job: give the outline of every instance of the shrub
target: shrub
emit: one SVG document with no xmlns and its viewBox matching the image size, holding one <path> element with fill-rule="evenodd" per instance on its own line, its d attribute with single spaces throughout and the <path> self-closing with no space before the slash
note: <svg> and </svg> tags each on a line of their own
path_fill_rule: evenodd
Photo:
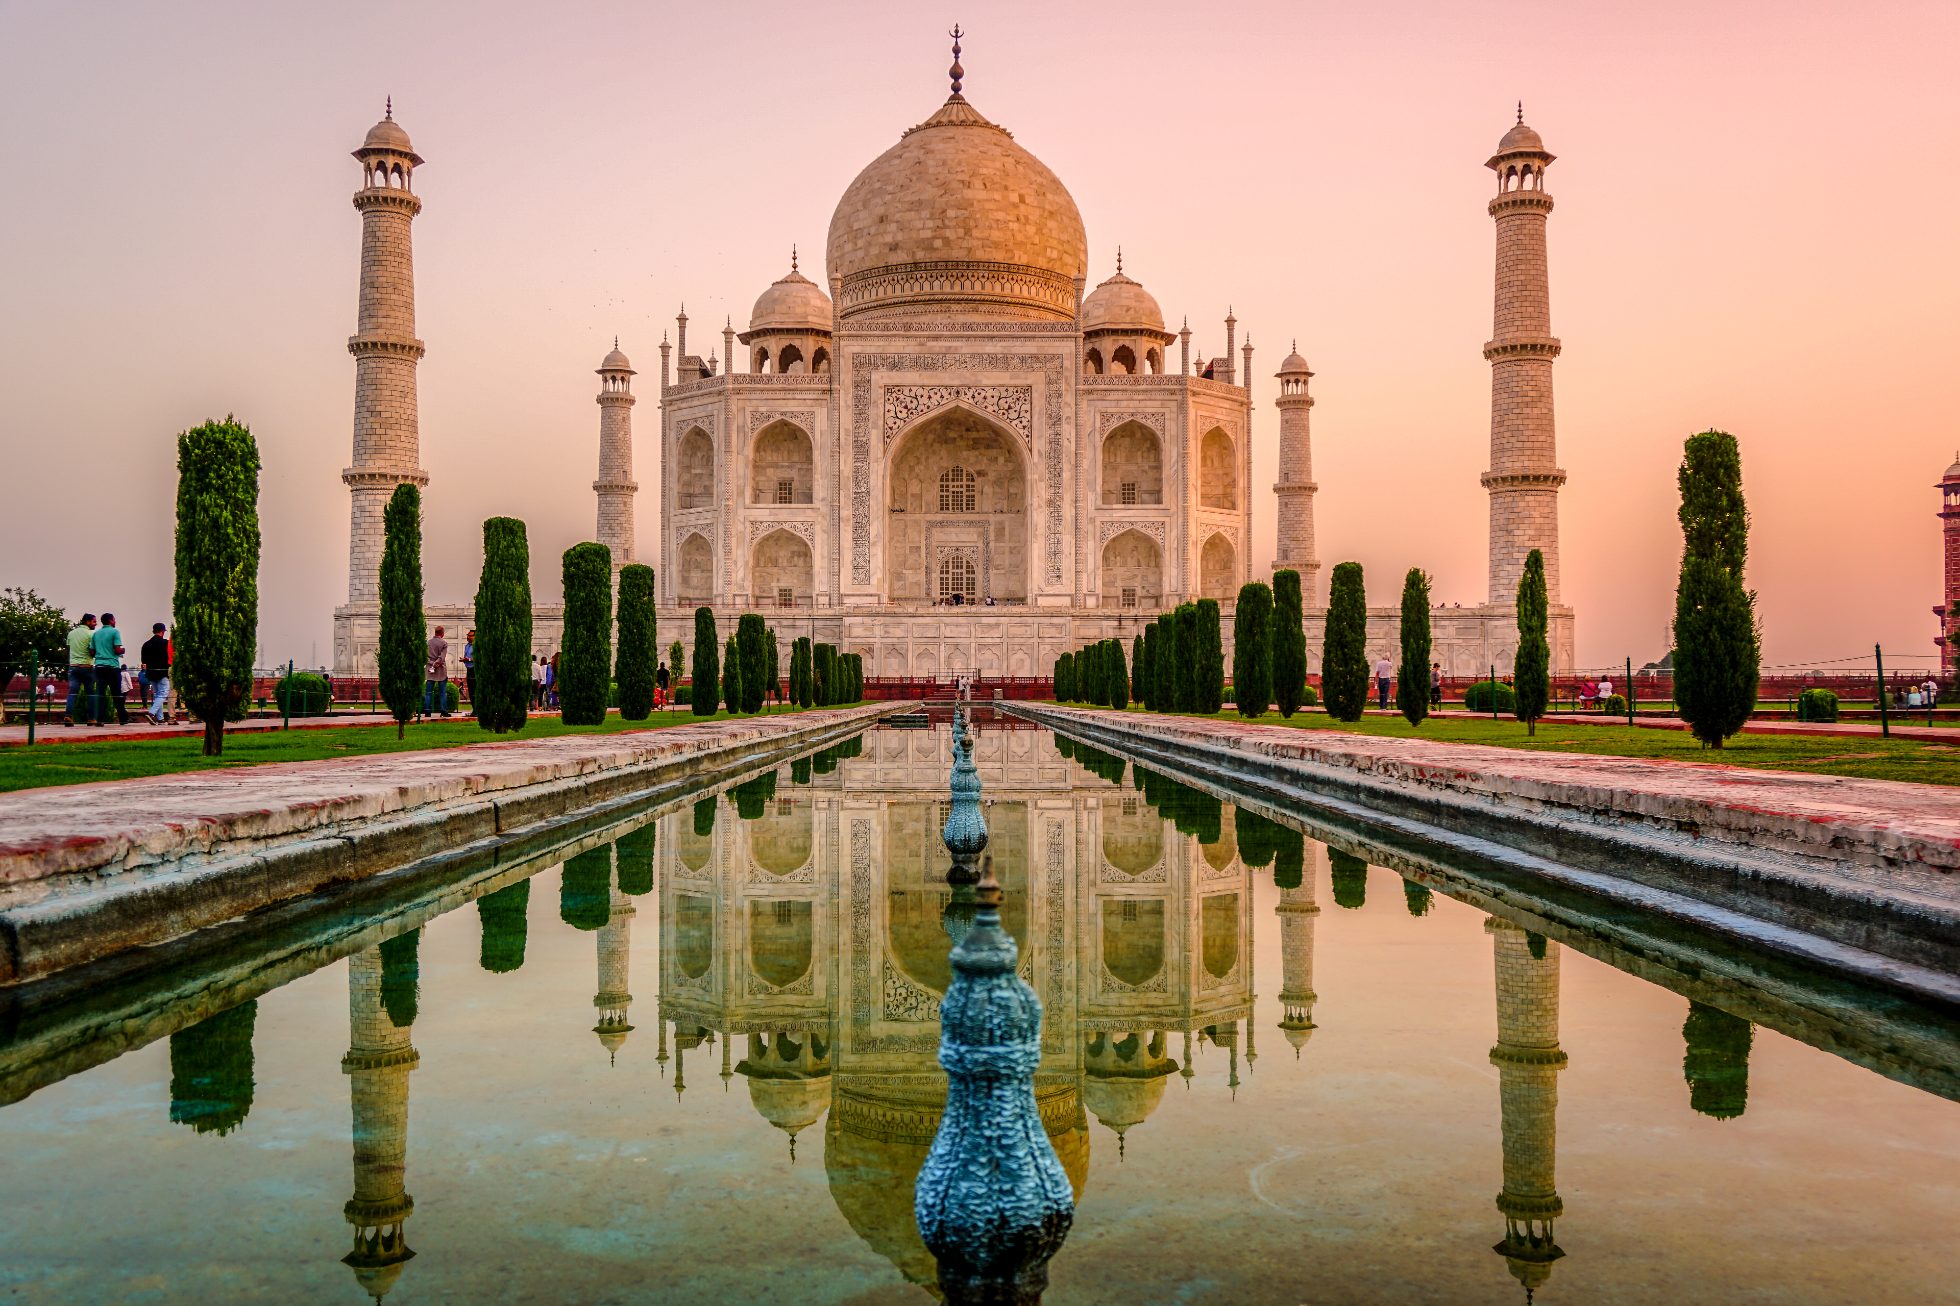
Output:
<svg viewBox="0 0 1960 1306">
<path fill-rule="evenodd" d="M 1232 699 L 1240 716 L 1254 718 L 1264 714 L 1271 699 L 1272 663 L 1272 591 L 1265 583 L 1251 582 L 1241 587 L 1236 604 Z"/>
<path fill-rule="evenodd" d="M 691 705 L 692 699 L 692 687 L 687 685 L 680 685 L 672 689 L 673 701 L 676 706 Z"/>
<path fill-rule="evenodd" d="M 604 722 L 612 656 L 611 555 L 606 545 L 584 541 L 566 550 L 561 559 L 564 595 L 563 642 L 559 664 L 559 694 L 563 723 L 592 726 Z"/>
<path fill-rule="evenodd" d="M 808 708 L 814 704 L 814 679 L 812 639 L 807 637 L 798 637 L 793 641 L 791 671 L 791 700 L 797 707 Z"/>
<path fill-rule="evenodd" d="M 1319 691 L 1311 685 L 1302 685 L 1300 699 L 1300 707 L 1317 707 L 1320 703 Z"/>
<path fill-rule="evenodd" d="M 690 678 L 692 682 L 691 708 L 694 715 L 705 717 L 714 715 L 718 709 L 721 695 L 719 652 L 721 647 L 713 611 L 709 606 L 700 606 L 695 612 L 694 652 Z"/>
<path fill-rule="evenodd" d="M 1605 715 L 1614 716 L 1625 716 L 1628 711 L 1628 703 L 1624 695 L 1615 693 L 1608 696 L 1602 705 L 1602 710 Z"/>
<path fill-rule="evenodd" d="M 1215 714 L 1221 710 L 1224 679 L 1221 616 L 1219 605 L 1215 599 L 1200 599 L 1196 605 L 1196 672 L 1193 685 L 1193 711 L 1208 715 Z"/>
<path fill-rule="evenodd" d="M 741 664 L 741 711 L 749 715 L 760 711 L 767 691 L 768 656 L 766 646 L 766 627 L 762 616 L 754 613 L 743 613 L 738 621 L 736 642 Z"/>
<path fill-rule="evenodd" d="M 1518 718 L 1526 723 L 1528 735 L 1535 735 L 1535 723 L 1545 713 L 1550 691 L 1547 634 L 1547 588 L 1542 550 L 1534 549 L 1529 553 L 1517 592 L 1516 617 L 1519 640 L 1514 662 L 1514 682 Z"/>
<path fill-rule="evenodd" d="M 1302 585 L 1299 573 L 1291 569 L 1280 569 L 1273 576 L 1273 609 L 1270 634 L 1272 691 L 1275 705 L 1283 717 L 1289 717 L 1301 706 L 1312 701 L 1301 696 L 1306 689 L 1306 650 Z"/>
<path fill-rule="evenodd" d="M 283 714 L 294 717 L 326 716 L 330 710 L 331 691 L 327 681 L 320 675 L 308 672 L 295 672 L 280 679 L 274 686 L 274 699 Z M 419 709 L 420 699 L 418 689 L 417 705 Z"/>
<path fill-rule="evenodd" d="M 1516 697 L 1512 687 L 1498 681 L 1484 680 L 1472 684 L 1465 692 L 1465 710 L 1476 712 L 1516 712 Z"/>
<path fill-rule="evenodd" d="M 242 718 L 251 689 L 258 620 L 258 579 L 261 539 L 258 511 L 259 452 L 250 430 L 230 417 L 182 432 L 177 440 L 179 481 L 176 506 L 173 681 L 183 702 L 204 724 L 203 755 L 221 756 L 225 720 Z"/>
<path fill-rule="evenodd" d="M 427 659 L 427 628 L 424 621 L 419 490 L 414 484 L 397 485 L 384 511 L 384 548 L 379 575 L 380 628 L 377 649 L 378 693 L 398 725 L 398 740 L 404 736 L 406 723 L 420 713 L 423 702 Z"/>
<path fill-rule="evenodd" d="M 1839 697 L 1831 690 L 1819 688 L 1807 688 L 1799 694 L 1796 706 L 1796 717 L 1797 721 L 1834 722 L 1839 719 Z"/>
<path fill-rule="evenodd" d="M 1056 659 L 1053 675 L 1055 700 L 1059 703 L 1065 703 L 1071 700 L 1074 692 L 1074 655 L 1070 653 L 1063 653 Z"/>
<path fill-rule="evenodd" d="M 1175 677 L 1170 686 L 1174 712 L 1194 712 L 1199 647 L 1198 616 L 1196 603 L 1179 604 L 1173 615 L 1174 639 L 1174 665 Z"/>
<path fill-rule="evenodd" d="M 744 694 L 743 677 L 745 670 L 736 635 L 731 634 L 725 643 L 721 668 L 722 694 L 724 706 L 730 716 L 744 712 Z"/>
<path fill-rule="evenodd" d="M 1400 624 L 1401 660 L 1397 678 L 1397 706 L 1412 726 L 1419 726 L 1428 714 L 1431 666 L 1430 593 L 1428 577 L 1420 568 L 1411 568 L 1406 576 L 1401 605 Z"/>
<path fill-rule="evenodd" d="M 1367 611 L 1363 571 L 1360 563 L 1344 562 L 1333 568 L 1322 655 L 1322 687 L 1330 716 L 1349 723 L 1359 720 L 1367 702 L 1369 667 L 1366 654 Z"/>
<path fill-rule="evenodd" d="M 614 674 L 618 691 L 617 703 L 623 720 L 646 720 L 651 715 L 655 685 L 655 664 L 658 654 L 653 591 L 655 578 L 652 569 L 642 564 L 629 564 L 621 569 L 618 585 L 617 648 Z"/>
<path fill-rule="evenodd" d="M 1106 702 L 1109 707 L 1118 710 L 1126 710 L 1129 704 L 1130 684 L 1123 649 L 1120 640 L 1112 638 L 1106 641 Z"/>
<path fill-rule="evenodd" d="M 1155 664 L 1161 648 L 1158 639 L 1158 623 L 1154 622 L 1144 628 L 1138 639 L 1138 651 L 1134 658 L 1132 687 L 1136 698 L 1147 710 L 1156 711 L 1159 705 L 1156 696 L 1157 674 Z"/>
<path fill-rule="evenodd" d="M 484 551 L 482 569 L 474 607 L 478 636 L 476 648 L 476 689 L 471 708 L 481 727 L 499 733 L 520 730 L 528 719 L 532 669 L 532 609 L 526 529 L 522 520 L 494 516 L 483 523 Z"/>
</svg>

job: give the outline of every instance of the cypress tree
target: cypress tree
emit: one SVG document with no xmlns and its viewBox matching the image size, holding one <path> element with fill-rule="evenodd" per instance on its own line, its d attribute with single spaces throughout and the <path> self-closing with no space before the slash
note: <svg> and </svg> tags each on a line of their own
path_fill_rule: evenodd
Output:
<svg viewBox="0 0 1960 1306">
<path fill-rule="evenodd" d="M 1272 614 L 1272 592 L 1265 583 L 1251 582 L 1241 587 L 1237 601 L 1234 624 L 1233 686 L 1236 709 L 1242 717 L 1255 718 L 1265 713 L 1271 700 Z"/>
<path fill-rule="evenodd" d="M 736 635 L 730 634 L 725 643 L 721 667 L 722 695 L 726 710 L 731 717 L 744 711 L 743 662 Z"/>
<path fill-rule="evenodd" d="M 1174 645 L 1173 668 L 1175 675 L 1170 685 L 1173 712 L 1190 712 L 1195 710 L 1199 652 L 1198 613 L 1196 604 L 1187 602 L 1179 605 L 1174 612 Z"/>
<path fill-rule="evenodd" d="M 1731 435 L 1711 429 L 1688 438 L 1678 476 L 1681 500 L 1679 514 L 1684 543 L 1674 622 L 1674 695 L 1681 715 L 1704 746 L 1722 748 L 1727 737 L 1739 730 L 1753 712 L 1760 674 L 1760 638 L 1754 610 L 1754 594 L 1744 587 L 1749 514 L 1742 494 L 1739 445 Z"/>
<path fill-rule="evenodd" d="M 855 703 L 864 701 L 864 684 L 862 654 L 854 652 L 849 655 L 850 665 L 851 702 Z"/>
<path fill-rule="evenodd" d="M 1154 710 L 1160 712 L 1176 711 L 1177 652 L 1173 614 L 1167 612 L 1159 615 L 1154 625 L 1155 635 L 1151 669 L 1153 685 Z"/>
<path fill-rule="evenodd" d="M 694 715 L 704 717 L 714 715 L 718 710 L 721 694 L 719 651 L 720 641 L 712 608 L 705 606 L 697 607 L 695 617 L 693 664 L 691 670 L 691 708 Z"/>
<path fill-rule="evenodd" d="M 201 1133 L 228 1134 L 245 1122 L 255 1097 L 253 1040 L 256 1021 L 256 1002 L 253 998 L 169 1035 L 170 1084 L 169 1119 Z"/>
<path fill-rule="evenodd" d="M 1412 726 L 1419 726 L 1429 713 L 1430 668 L 1432 652 L 1429 579 L 1421 569 L 1412 567 L 1406 575 L 1401 604 L 1400 629 L 1401 659 L 1397 680 L 1397 706 Z"/>
<path fill-rule="evenodd" d="M 1108 670 L 1107 691 L 1108 706 L 1119 711 L 1128 709 L 1130 696 L 1130 679 L 1121 642 L 1114 637 L 1106 641 Z"/>
<path fill-rule="evenodd" d="M 1514 662 L 1513 686 L 1516 700 L 1515 715 L 1527 724 L 1528 735 L 1535 735 L 1536 721 L 1544 714 L 1549 697 L 1549 651 L 1547 641 L 1547 596 L 1543 554 L 1534 548 L 1528 556 L 1517 592 L 1516 615 L 1519 640 Z"/>
<path fill-rule="evenodd" d="M 610 919 L 610 893 L 612 881 L 612 849 L 603 845 L 573 856 L 562 865 L 560 889 L 560 917 L 562 922 L 582 931 L 595 931 L 604 927 Z"/>
<path fill-rule="evenodd" d="M 1323 647 L 1323 696 L 1327 712 L 1337 720 L 1351 722 L 1359 720 L 1367 702 L 1369 668 L 1365 652 L 1367 613 L 1363 571 L 1360 563 L 1344 562 L 1333 568 Z"/>
<path fill-rule="evenodd" d="M 766 690 L 765 679 L 768 661 L 765 645 L 765 624 L 760 614 L 744 613 L 739 619 L 735 638 L 741 665 L 741 712 L 753 714 L 761 709 Z"/>
<path fill-rule="evenodd" d="M 1215 715 L 1222 709 L 1224 676 L 1221 613 L 1217 600 L 1208 598 L 1197 601 L 1197 655 L 1193 710 L 1204 715 Z"/>
<path fill-rule="evenodd" d="M 1076 701 L 1093 705 L 1100 701 L 1102 689 L 1099 650 L 1095 644 L 1082 646 L 1077 655 L 1077 670 Z"/>
<path fill-rule="evenodd" d="M 377 653 L 378 691 L 398 725 L 398 739 L 405 737 L 405 723 L 419 714 L 423 699 L 427 652 L 424 614 L 419 491 L 415 484 L 398 484 L 384 512 L 384 549 L 379 572 L 380 625 Z"/>
<path fill-rule="evenodd" d="M 764 636 L 764 646 L 765 662 L 764 673 L 766 694 L 775 698 L 779 704 L 782 700 L 782 683 L 780 675 L 779 660 L 780 651 L 778 637 L 772 628 L 765 627 Z"/>
<path fill-rule="evenodd" d="M 835 652 L 834 646 L 827 643 L 817 643 L 813 649 L 813 669 L 814 673 L 813 694 L 815 706 L 826 707 L 833 705 L 838 687 L 836 677 Z"/>
<path fill-rule="evenodd" d="M 1063 653 L 1056 660 L 1053 673 L 1054 683 L 1054 698 L 1057 703 L 1065 703 L 1071 700 L 1074 690 L 1073 680 L 1074 674 L 1074 655 L 1070 653 Z"/>
<path fill-rule="evenodd" d="M 1147 709 L 1146 695 L 1148 690 L 1149 678 L 1148 661 L 1149 655 L 1147 634 L 1150 628 L 1146 627 L 1133 638 L 1131 653 L 1131 695 L 1133 700 Z"/>
<path fill-rule="evenodd" d="M 600 725 L 606 717 L 612 638 L 611 585 L 611 554 L 606 545 L 584 541 L 565 551 L 561 560 L 564 594 L 563 647 L 560 659 L 559 688 L 562 722 L 574 725 Z"/>
<path fill-rule="evenodd" d="M 477 899 L 481 928 L 480 967 L 490 973 L 508 973 L 518 969 L 523 965 L 527 936 L 527 919 L 530 879 L 524 879 Z"/>
<path fill-rule="evenodd" d="M 1745 1112 L 1748 1092 L 1748 1063 L 1753 1041 L 1753 1026 L 1747 1021 L 1719 1009 L 1693 1000 L 1682 1031 L 1685 1047 L 1682 1072 L 1690 1091 L 1690 1106 L 1699 1113 L 1721 1120 L 1737 1118 Z"/>
<path fill-rule="evenodd" d="M 516 518 L 494 517 L 483 522 L 484 554 L 479 586 L 475 597 L 477 690 L 473 703 L 474 715 L 483 729 L 500 733 L 521 730 L 528 719 L 532 671 L 532 610 L 526 525 Z"/>
<path fill-rule="evenodd" d="M 1272 692 L 1276 708 L 1284 718 L 1289 718 L 1303 704 L 1307 672 L 1302 583 L 1298 571 L 1282 568 L 1274 573 L 1271 636 L 1271 662 Z"/>
<path fill-rule="evenodd" d="M 655 684 L 654 665 L 658 654 L 653 592 L 654 572 L 644 564 L 629 564 L 620 571 L 617 623 L 617 647 L 613 679 L 617 682 L 620 716 L 625 720 L 646 720 L 651 714 Z"/>
<path fill-rule="evenodd" d="M 203 756 L 222 756 L 224 721 L 242 718 L 251 690 L 258 621 L 258 577 L 261 536 L 257 508 L 260 458 L 251 430 L 229 417 L 181 432 L 178 438 L 178 488 L 176 509 L 173 680 L 184 703 L 204 725 Z"/>
<path fill-rule="evenodd" d="M 808 708 L 814 705 L 814 677 L 812 641 L 810 637 L 798 637 L 793 643 L 792 666 L 792 698 L 796 705 L 802 708 Z"/>
<path fill-rule="evenodd" d="M 380 999 L 390 1022 L 398 1028 L 409 1028 L 417 1019 L 419 1004 L 419 949 L 420 929 L 416 928 L 382 942 L 379 947 L 381 966 Z"/>
<path fill-rule="evenodd" d="M 1349 909 L 1359 909 L 1365 905 L 1367 882 L 1367 867 L 1365 862 L 1355 856 L 1330 847 L 1329 856 L 1334 900 L 1338 906 Z"/>
<path fill-rule="evenodd" d="M 688 675 L 683 645 L 681 640 L 675 639 L 668 652 L 668 665 L 670 673 L 670 686 L 672 690 L 677 691 L 683 678 Z"/>
</svg>

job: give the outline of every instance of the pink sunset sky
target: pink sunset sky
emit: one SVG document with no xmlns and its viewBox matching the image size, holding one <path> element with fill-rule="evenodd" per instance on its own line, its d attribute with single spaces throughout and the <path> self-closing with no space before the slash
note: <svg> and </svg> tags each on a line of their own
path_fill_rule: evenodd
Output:
<svg viewBox="0 0 1960 1306">
<path fill-rule="evenodd" d="M 9 472 L 0 584 L 30 585 L 69 610 L 113 608 L 129 629 L 169 616 L 175 433 L 231 411 L 253 426 L 263 453 L 262 661 L 328 659 L 331 607 L 344 600 L 353 370 L 359 167 L 349 155 L 389 96 L 421 155 L 416 244 L 428 598 L 463 601 L 474 592 L 482 517 L 510 513 L 529 523 L 537 597 L 555 601 L 559 552 L 593 533 L 597 365 L 616 334 L 641 371 L 636 419 L 641 556 L 657 563 L 657 344 L 684 299 L 703 352 L 787 266 L 792 241 L 818 275 L 831 208 L 857 171 L 944 100 L 949 25 L 965 25 L 966 96 L 1057 172 L 1082 208 L 1096 281 L 1114 269 L 1115 251 L 1206 354 L 1221 353 L 1228 304 L 1255 343 L 1255 571 L 1273 557 L 1276 365 L 1295 339 L 1312 364 L 1319 557 L 1365 563 L 1372 603 L 1395 603 L 1407 567 L 1426 568 L 1443 603 L 1484 598 L 1492 255 L 1489 156 L 1519 101 L 1558 159 L 1548 175 L 1553 328 L 1566 347 L 1556 367 L 1566 599 L 1576 608 L 1581 665 L 1647 661 L 1664 651 L 1678 557 L 1674 472 L 1685 436 L 1714 425 L 1739 437 L 1754 525 L 1750 568 L 1772 666 L 1870 654 L 1930 666 L 1942 580 L 1936 482 L 1960 443 L 1951 391 L 1960 354 L 1960 98 L 1953 95 L 1960 4 L 1030 5 L 962 3 L 882 5 L 9 5 L 0 10 L 4 281 L 0 281 L 0 449 Z"/>
</svg>

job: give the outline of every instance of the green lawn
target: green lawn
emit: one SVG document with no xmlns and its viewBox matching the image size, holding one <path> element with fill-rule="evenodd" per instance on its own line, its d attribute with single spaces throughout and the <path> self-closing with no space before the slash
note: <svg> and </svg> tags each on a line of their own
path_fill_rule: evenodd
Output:
<svg viewBox="0 0 1960 1306">
<path fill-rule="evenodd" d="M 568 735 L 605 734 L 691 724 L 728 717 L 702 718 L 683 712 L 658 712 L 647 722 L 628 722 L 613 714 L 600 726 L 566 726 L 556 718 L 533 717 L 520 734 L 497 735 L 484 730 L 468 717 L 409 725 L 405 739 L 397 741 L 395 724 L 228 733 L 222 758 L 203 758 L 201 735 L 150 740 L 64 743 L 0 748 L 0 791 L 140 777 L 220 767 L 245 767 L 264 763 L 306 761 Z M 769 715 L 791 715 L 796 708 L 772 709 Z"/>
<path fill-rule="evenodd" d="M 1527 737 L 1525 726 L 1511 719 L 1437 718 L 1412 728 L 1402 717 L 1368 715 L 1352 725 L 1338 722 L 1320 711 L 1301 711 L 1290 720 L 1269 712 L 1257 722 L 1305 729 L 1343 731 L 1374 736 L 1420 738 L 1540 751 L 1650 758 L 1947 785 L 1960 784 L 1960 746 L 1899 741 L 1859 736 L 1826 737 L 1752 734 L 1736 734 L 1721 751 L 1704 749 L 1687 731 L 1620 726 L 1540 724 L 1535 735 Z M 1215 719 L 1236 722 L 1244 720 L 1229 709 Z"/>
</svg>

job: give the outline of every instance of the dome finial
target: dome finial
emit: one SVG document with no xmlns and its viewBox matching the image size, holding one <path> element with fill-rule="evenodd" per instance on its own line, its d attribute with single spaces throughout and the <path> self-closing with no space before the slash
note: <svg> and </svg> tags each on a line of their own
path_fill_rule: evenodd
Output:
<svg viewBox="0 0 1960 1306">
<path fill-rule="evenodd" d="M 619 339 L 617 335 L 615 335 L 614 340 L 614 344 L 613 348 L 617 350 L 619 346 Z"/>
<path fill-rule="evenodd" d="M 1522 108 L 1522 102 L 1520 99 L 1517 104 L 1517 125 L 1523 125 Z"/>
<path fill-rule="evenodd" d="M 792 244 L 792 273 L 798 272 L 798 250 L 796 244 Z"/>
<path fill-rule="evenodd" d="M 1119 245 L 1116 252 L 1116 270 L 1119 275 L 1123 272 L 1123 258 L 1121 245 Z"/>
<path fill-rule="evenodd" d="M 961 50 L 960 41 L 963 34 L 958 23 L 949 33 L 953 40 L 953 62 L 949 70 L 951 81 L 951 94 L 953 98 L 960 98 L 964 71 L 960 61 Z"/>
<path fill-rule="evenodd" d="M 385 104 L 384 120 L 388 121 L 392 121 L 392 95 L 390 94 L 386 97 Z"/>
</svg>

